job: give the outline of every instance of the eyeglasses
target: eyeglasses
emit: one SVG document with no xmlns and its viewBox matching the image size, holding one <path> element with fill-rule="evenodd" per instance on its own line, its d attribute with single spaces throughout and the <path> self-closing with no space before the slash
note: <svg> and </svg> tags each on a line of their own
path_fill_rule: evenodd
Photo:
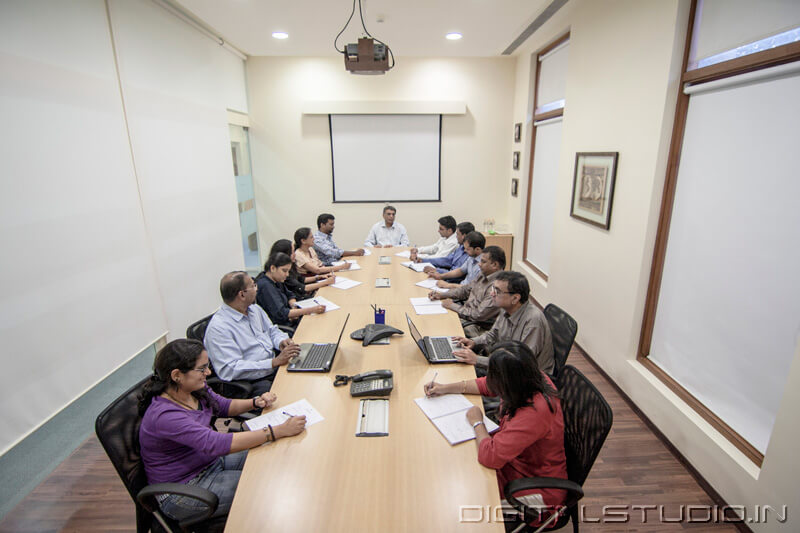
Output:
<svg viewBox="0 0 800 533">
<path fill-rule="evenodd" d="M 210 363 L 206 363 L 206 364 L 201 366 L 197 368 L 192 369 L 192 370 L 202 372 L 200 373 L 204 373 L 209 370 L 210 370 Z"/>
<path fill-rule="evenodd" d="M 493 295 L 500 294 L 516 294 L 509 291 L 503 291 L 496 288 L 496 286 L 492 285 L 490 289 L 490 293 Z"/>
</svg>

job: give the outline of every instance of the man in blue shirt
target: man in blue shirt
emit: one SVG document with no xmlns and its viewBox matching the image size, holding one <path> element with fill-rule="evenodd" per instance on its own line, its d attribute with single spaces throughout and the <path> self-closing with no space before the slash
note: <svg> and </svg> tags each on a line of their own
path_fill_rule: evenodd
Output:
<svg viewBox="0 0 800 533">
<path fill-rule="evenodd" d="M 467 255 L 464 249 L 464 239 L 467 234 L 475 230 L 474 225 L 469 222 L 462 222 L 457 225 L 456 235 L 457 241 L 459 246 L 452 252 L 448 255 L 444 257 L 426 259 L 425 262 L 431 263 L 435 267 L 435 271 L 439 273 L 445 273 L 460 267 L 467 260 Z M 425 271 L 433 270 L 426 267 Z"/>
<path fill-rule="evenodd" d="M 475 279 L 480 275 L 479 258 L 485 247 L 485 238 L 480 232 L 472 231 L 465 236 L 463 244 L 465 251 L 467 257 L 460 266 L 442 274 L 437 272 L 431 267 L 426 267 L 424 271 L 432 278 L 437 280 L 437 286 L 441 288 L 455 288 L 461 285 L 466 285 Z"/>
<path fill-rule="evenodd" d="M 328 266 L 344 257 L 351 256 L 364 256 L 364 248 L 351 251 L 347 251 L 337 247 L 332 238 L 332 233 L 334 229 L 335 219 L 333 215 L 328 213 L 324 213 L 319 215 L 317 219 L 318 231 L 314 233 L 314 247 L 320 260 Z"/>
<path fill-rule="evenodd" d="M 257 292 L 256 284 L 246 272 L 234 271 L 225 275 L 220 282 L 220 288 L 223 304 L 210 321 L 205 334 L 204 343 L 214 370 L 218 377 L 225 381 L 244 380 L 253 383 L 253 395 L 258 396 L 270 390 L 277 368 L 299 354 L 299 346 L 270 321 L 263 309 L 255 304 Z"/>
</svg>

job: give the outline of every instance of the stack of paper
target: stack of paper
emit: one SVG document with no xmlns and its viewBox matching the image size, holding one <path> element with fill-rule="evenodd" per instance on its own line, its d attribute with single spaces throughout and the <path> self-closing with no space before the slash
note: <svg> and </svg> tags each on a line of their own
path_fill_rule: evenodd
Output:
<svg viewBox="0 0 800 533">
<path fill-rule="evenodd" d="M 406 250 L 406 251 L 395 253 L 396 256 L 407 258 L 410 258 L 410 251 Z"/>
<path fill-rule="evenodd" d="M 473 405 L 466 397 L 460 394 L 451 394 L 432 398 L 424 397 L 414 399 L 417 404 L 447 440 L 452 445 L 471 440 L 475 438 L 475 432 L 466 418 L 466 413 Z M 483 421 L 488 432 L 491 433 L 500 427 L 485 416 Z"/>
<path fill-rule="evenodd" d="M 304 309 L 306 308 L 313 307 L 317 305 L 321 305 L 325 306 L 325 313 L 339 309 L 341 307 L 323 297 L 317 296 L 314 298 L 308 299 L 297 302 L 296 303 L 297 306 Z"/>
<path fill-rule="evenodd" d="M 362 282 L 339 276 L 335 276 L 335 282 L 330 286 L 338 289 L 345 290 L 356 286 L 362 284 Z"/>
<path fill-rule="evenodd" d="M 274 426 L 282 424 L 291 416 L 306 416 L 306 428 L 319 422 L 325 419 L 321 415 L 305 398 L 285 406 L 275 408 L 271 411 L 249 420 L 244 424 L 252 431 L 263 429 L 270 425 Z"/>
<path fill-rule="evenodd" d="M 437 300 L 433 301 L 426 297 L 420 297 L 418 298 L 410 298 L 411 303 L 414 308 L 417 315 L 446 314 L 448 309 L 442 308 L 441 301 Z"/>
<path fill-rule="evenodd" d="M 434 267 L 431 263 L 416 263 L 410 261 L 406 262 L 402 262 L 401 264 L 418 272 L 423 272 L 424 268 L 428 266 Z"/>
<path fill-rule="evenodd" d="M 361 268 L 359 264 L 358 265 L 357 260 L 348 260 L 344 261 L 336 261 L 331 263 L 332 266 L 338 266 L 347 263 L 349 264 L 349 268 L 345 270 L 347 270 L 351 271 L 356 270 L 360 270 Z"/>
<path fill-rule="evenodd" d="M 415 285 L 428 289 L 438 292 L 446 292 L 450 289 L 442 288 L 436 286 L 437 280 L 430 278 L 416 283 Z"/>
</svg>

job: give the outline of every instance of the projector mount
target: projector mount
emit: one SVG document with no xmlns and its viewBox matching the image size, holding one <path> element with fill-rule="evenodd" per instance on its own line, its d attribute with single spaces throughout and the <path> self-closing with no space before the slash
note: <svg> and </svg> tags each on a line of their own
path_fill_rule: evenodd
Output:
<svg viewBox="0 0 800 533">
<path fill-rule="evenodd" d="M 382 74 L 394 67 L 395 63 L 393 54 L 389 46 L 372 36 L 368 31 L 364 23 L 362 7 L 362 0 L 353 0 L 353 9 L 345 25 L 337 35 L 334 41 L 334 48 L 344 56 L 345 68 L 353 74 Z M 359 12 L 362 27 L 366 36 L 358 39 L 358 43 L 348 44 L 341 51 L 338 47 L 338 39 L 348 26 L 352 19 L 355 12 L 356 1 L 358 2 Z M 391 56 L 391 65 L 388 63 Z"/>
</svg>

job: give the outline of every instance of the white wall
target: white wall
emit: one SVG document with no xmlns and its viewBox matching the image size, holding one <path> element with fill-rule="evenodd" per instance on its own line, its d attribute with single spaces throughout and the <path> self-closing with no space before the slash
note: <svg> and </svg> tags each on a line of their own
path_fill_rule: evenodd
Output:
<svg viewBox="0 0 800 533">
<path fill-rule="evenodd" d="M 227 270 L 243 267 L 226 113 L 226 107 L 247 110 L 243 62 L 148 0 L 110 2 L 113 27 L 123 69 L 124 101 L 118 83 L 106 6 L 102 0 L 0 2 L 0 176 L 0 282 L 2 361 L 7 381 L 0 394 L 1 453 L 129 359 L 166 334 L 180 338 L 190 322 L 218 306 L 218 279 Z M 129 113 L 131 137 L 126 128 L 124 109 Z"/>
<path fill-rule="evenodd" d="M 799 464 L 793 452 L 799 434 L 793 409 L 800 399 L 800 350 L 796 356 L 770 444 L 760 470 L 635 361 L 647 288 L 678 87 L 689 6 L 689 1 L 638 2 L 632 1 L 600 2 L 573 0 L 526 42 L 517 55 L 514 117 L 519 121 L 529 110 L 531 54 L 565 32 L 570 31 L 570 61 L 567 77 L 566 108 L 553 235 L 552 261 L 548 283 L 521 265 L 521 248 L 515 251 L 515 268 L 528 274 L 535 298 L 543 305 L 553 301 L 567 310 L 580 323 L 577 341 L 607 372 L 728 503 L 751 506 L 767 504 L 779 507 L 800 508 Z M 574 160 L 577 151 L 620 151 L 610 231 L 604 231 L 569 217 Z M 517 233 L 523 226 L 527 188 L 522 188 L 519 199 L 508 202 Z M 755 531 L 796 531 L 793 519 L 783 526 L 772 520 L 766 524 L 750 524 Z M 524 181 L 526 185 L 529 153 L 525 151 Z M 746 284 L 742 294 L 742 306 L 749 302 Z M 522 143 L 529 147 L 530 128 Z"/>
<path fill-rule="evenodd" d="M 277 238 L 291 238 L 296 229 L 303 226 L 315 228 L 317 214 L 332 212 L 337 220 L 334 236 L 340 247 L 351 248 L 362 245 L 370 226 L 381 219 L 382 204 L 333 204 L 329 129 L 327 115 L 302 115 L 303 104 L 308 101 L 464 101 L 467 106 L 467 115 L 444 115 L 442 126 L 442 203 L 397 203 L 397 220 L 407 227 L 412 244 L 429 244 L 437 238 L 437 218 L 450 213 L 459 221 L 470 220 L 481 230 L 483 219 L 491 217 L 499 224 L 508 223 L 506 196 L 510 196 L 511 154 L 507 141 L 513 138 L 512 102 L 515 61 L 511 58 L 477 59 L 438 59 L 398 58 L 397 68 L 382 76 L 355 76 L 346 72 L 340 58 L 296 58 L 260 57 L 247 60 L 248 92 L 250 96 L 251 142 L 262 255 L 266 253 Z"/>
</svg>

